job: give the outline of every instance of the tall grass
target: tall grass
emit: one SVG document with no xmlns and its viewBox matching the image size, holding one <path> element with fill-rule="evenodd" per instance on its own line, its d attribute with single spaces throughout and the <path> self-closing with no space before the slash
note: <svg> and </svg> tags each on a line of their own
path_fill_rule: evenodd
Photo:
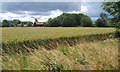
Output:
<svg viewBox="0 0 120 72">
<path fill-rule="evenodd" d="M 115 40 L 107 40 L 105 41 L 85 43 L 81 43 L 74 46 L 65 46 L 67 45 L 60 46 L 56 48 L 51 50 L 47 50 L 43 48 L 41 49 L 33 50 L 35 51 L 28 54 L 21 53 L 17 54 L 11 53 L 13 54 L 8 54 L 6 53 L 3 57 L 3 70 L 113 70 L 117 69 L 118 63 L 118 52 L 117 41 Z"/>
<path fill-rule="evenodd" d="M 118 66 L 117 59 L 118 59 L 117 54 L 118 56 L 117 47 L 117 41 L 115 40 L 110 40 L 110 34 L 115 30 L 112 28 L 83 28 L 79 27 L 75 28 L 70 27 L 68 28 L 64 28 L 60 27 L 56 28 L 49 28 L 45 27 L 37 28 L 21 28 L 17 27 L 19 28 L 3 28 L 3 35 L 2 33 L 3 38 L 1 39 L 3 39 L 2 43 L 3 53 L 2 60 L 3 58 L 3 64 L 2 66 L 3 70 L 112 70 L 117 69 L 117 64 Z M 103 41 L 107 39 L 110 41 Z"/>
</svg>

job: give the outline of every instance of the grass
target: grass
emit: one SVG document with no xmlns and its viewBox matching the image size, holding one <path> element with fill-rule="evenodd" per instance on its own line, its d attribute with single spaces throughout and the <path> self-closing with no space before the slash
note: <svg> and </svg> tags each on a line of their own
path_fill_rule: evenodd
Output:
<svg viewBox="0 0 120 72">
<path fill-rule="evenodd" d="M 59 45 L 56 43 L 61 43 L 65 44 L 70 43 L 68 44 L 73 45 L 77 43 L 76 41 L 82 40 L 81 41 L 81 42 L 84 41 L 98 40 L 100 39 L 102 40 L 107 38 L 104 38 L 109 36 L 105 34 L 107 34 L 112 32 L 115 30 L 112 28 L 94 28 L 88 27 L 84 28 L 80 27 L 56 27 L 58 28 L 54 27 L 50 28 L 46 27 L 28 27 L 24 28 L 26 27 L 21 28 L 23 27 L 18 27 L 14 28 L 10 27 L 12 28 L 2 28 L 2 33 L 3 31 L 2 35 L 3 39 L 2 37 L 2 47 L 4 51 L 9 52 L 7 51 L 17 52 L 22 50 L 22 52 L 25 51 L 25 52 L 28 51 L 28 48 L 31 49 L 29 48 L 33 49 L 41 47 L 39 46 L 43 46 L 47 49 L 49 49 L 54 48 L 52 47 Z"/>
<path fill-rule="evenodd" d="M 118 49 L 117 45 L 118 45 L 116 40 L 107 40 L 105 41 L 93 42 L 85 43 L 81 43 L 74 46 L 60 46 L 52 50 L 48 50 L 44 49 L 45 48 L 35 50 L 35 51 L 28 54 L 21 53 L 19 54 L 5 54 L 3 57 L 3 70 L 113 70 L 117 69 L 118 63 Z"/>
<path fill-rule="evenodd" d="M 113 70 L 117 69 L 118 61 L 117 63 L 118 58 L 118 54 L 117 49 L 118 49 L 117 45 L 117 40 L 110 39 L 109 35 L 110 35 L 111 32 L 115 31 L 114 28 L 92 28 L 88 27 L 84 28 L 80 27 L 50 27 L 52 28 L 44 27 L 16 27 L 12 28 L 2 28 L 2 42 L 3 54 L 2 58 L 3 60 L 3 64 L 2 66 L 3 70 Z"/>
</svg>

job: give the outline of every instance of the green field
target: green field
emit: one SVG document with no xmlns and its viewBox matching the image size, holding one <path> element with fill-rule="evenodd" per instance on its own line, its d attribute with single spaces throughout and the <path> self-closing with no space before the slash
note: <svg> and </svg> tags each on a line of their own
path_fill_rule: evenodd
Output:
<svg viewBox="0 0 120 72">
<path fill-rule="evenodd" d="M 2 66 L 3 70 L 113 70 L 117 69 L 118 61 L 117 63 L 118 57 L 117 58 L 118 53 L 117 51 L 118 49 L 117 44 L 118 46 L 118 41 L 114 39 L 112 39 L 110 33 L 114 32 L 115 31 L 114 28 L 102 28 L 80 27 L 17 27 L 11 28 L 13 27 L 9 28 L 2 28 L 2 36 L 3 60 L 3 64 Z"/>
</svg>

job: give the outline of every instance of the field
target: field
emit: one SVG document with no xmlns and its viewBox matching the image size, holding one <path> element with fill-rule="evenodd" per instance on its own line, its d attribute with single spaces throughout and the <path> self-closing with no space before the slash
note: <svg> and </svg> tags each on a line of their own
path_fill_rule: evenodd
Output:
<svg viewBox="0 0 120 72">
<path fill-rule="evenodd" d="M 113 32 L 115 30 L 112 28 L 88 28 L 90 27 L 86 28 L 82 28 L 78 27 L 77 28 L 75 27 L 71 27 L 65 28 L 67 27 L 63 28 L 65 27 L 61 28 L 63 27 L 56 28 L 56 27 L 51 28 L 47 27 L 46 28 L 44 27 L 35 27 L 37 28 L 33 27 L 28 28 L 24 27 L 23 28 L 19 27 L 14 28 L 10 27 L 12 28 L 3 28 L 2 31 L 3 32 L 2 35 L 3 39 L 2 37 L 2 41 L 6 43 L 7 41 L 7 43 L 12 42 L 20 42 L 28 40 L 35 40 L 42 39 L 40 40 L 47 39 L 51 39 L 65 37 L 69 37 L 80 36 L 84 35 L 97 34 L 101 34 Z"/>
<path fill-rule="evenodd" d="M 55 49 L 49 51 L 49 50 L 44 49 L 36 50 L 29 55 L 26 55 L 22 53 L 20 54 L 10 54 L 12 55 L 6 54 L 3 58 L 3 69 L 6 70 L 116 70 L 118 66 L 118 52 L 117 41 L 111 40 L 107 40 L 109 41 L 104 41 L 92 43 L 86 43 L 78 44 L 75 46 L 67 47 L 69 46 L 61 46 Z"/>
<path fill-rule="evenodd" d="M 112 39 L 110 33 L 114 32 L 114 28 L 92 28 L 88 27 L 84 28 L 80 27 L 50 27 L 52 28 L 46 27 L 22 27 L 11 28 L 13 27 L 9 28 L 2 28 L 2 39 L 3 57 L 2 55 L 3 60 L 3 64 L 2 66 L 3 70 L 113 70 L 117 69 L 118 61 L 117 63 L 118 57 L 118 51 L 117 53 L 118 47 L 118 41 L 114 39 Z"/>
</svg>

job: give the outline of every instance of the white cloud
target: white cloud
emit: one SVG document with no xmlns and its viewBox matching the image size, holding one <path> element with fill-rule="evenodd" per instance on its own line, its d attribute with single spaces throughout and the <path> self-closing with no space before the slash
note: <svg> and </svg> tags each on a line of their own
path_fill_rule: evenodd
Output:
<svg viewBox="0 0 120 72">
<path fill-rule="evenodd" d="M 82 13 L 87 12 L 88 12 L 87 6 L 81 6 L 81 11 Z"/>
<path fill-rule="evenodd" d="M 11 12 L 7 12 L 0 14 L 0 18 L 2 22 L 3 19 L 11 20 L 18 19 L 22 21 L 30 21 L 34 22 L 34 19 L 37 18 L 39 22 L 40 21 L 45 22 L 46 21 L 50 18 L 53 18 L 58 16 L 62 14 L 63 12 L 62 11 L 58 9 L 59 10 L 53 10 L 45 12 L 42 12 L 38 11 L 40 12 L 34 11 L 21 11 Z M 82 13 L 86 14 L 89 13 L 88 10 L 89 12 L 88 8 L 90 7 L 83 5 L 82 5 L 80 9 L 82 10 L 78 11 L 71 11 L 66 13 Z M 96 18 L 92 18 L 93 20 Z"/>
<path fill-rule="evenodd" d="M 37 12 L 27 11 L 18 11 L 18 13 L 21 13 L 19 14 L 18 15 L 16 11 L 16 13 L 9 12 L 1 13 L 0 16 L 1 21 L 4 19 L 11 20 L 18 19 L 22 21 L 33 21 L 33 23 L 35 18 L 36 18 L 40 21 L 46 21 L 50 18 L 53 18 L 58 16 L 62 14 L 63 12 L 59 10 L 51 10 L 53 11 L 44 12 L 49 15 L 39 15 L 40 11 L 39 13 L 38 11 L 38 14 L 38 15 L 32 15 L 32 14 Z"/>
</svg>

